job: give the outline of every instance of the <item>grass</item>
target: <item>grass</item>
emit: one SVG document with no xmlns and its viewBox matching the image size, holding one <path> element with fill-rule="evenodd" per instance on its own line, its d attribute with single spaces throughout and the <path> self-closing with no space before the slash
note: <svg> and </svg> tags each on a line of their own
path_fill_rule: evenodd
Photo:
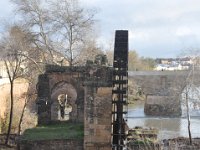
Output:
<svg viewBox="0 0 200 150">
<path fill-rule="evenodd" d="M 21 138 L 21 140 L 32 140 L 30 141 L 39 140 L 43 140 L 60 139 L 83 139 L 83 124 L 74 123 L 66 122 L 58 122 L 60 123 L 56 123 L 49 125 L 43 126 L 39 126 L 31 129 L 27 129 L 23 134 Z"/>
</svg>

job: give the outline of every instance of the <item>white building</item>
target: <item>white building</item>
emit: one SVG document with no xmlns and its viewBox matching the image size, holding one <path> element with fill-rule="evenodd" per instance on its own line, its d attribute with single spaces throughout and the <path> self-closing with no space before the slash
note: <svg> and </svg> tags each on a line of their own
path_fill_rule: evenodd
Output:
<svg viewBox="0 0 200 150">
<path fill-rule="evenodd" d="M 188 65 L 174 64 L 157 64 L 159 65 L 155 65 L 157 66 L 153 69 L 157 71 L 162 71 L 167 70 L 168 71 L 183 70 L 188 70 L 189 68 L 189 66 Z"/>
</svg>

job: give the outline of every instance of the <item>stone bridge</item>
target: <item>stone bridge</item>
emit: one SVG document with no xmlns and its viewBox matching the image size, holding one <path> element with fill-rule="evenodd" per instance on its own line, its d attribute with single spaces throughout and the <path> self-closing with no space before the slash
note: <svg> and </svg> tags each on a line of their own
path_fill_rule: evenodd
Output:
<svg viewBox="0 0 200 150">
<path fill-rule="evenodd" d="M 196 71 L 192 74 L 191 75 L 189 71 L 132 71 L 134 72 L 129 72 L 129 80 L 131 84 L 133 84 L 135 89 L 140 88 L 145 95 L 146 96 L 144 110 L 147 115 L 174 116 L 180 116 L 181 114 L 181 94 L 186 86 L 190 81 L 189 80 L 193 79 L 193 83 L 196 85 L 200 85 L 200 79 L 199 77 L 200 73 Z"/>
</svg>

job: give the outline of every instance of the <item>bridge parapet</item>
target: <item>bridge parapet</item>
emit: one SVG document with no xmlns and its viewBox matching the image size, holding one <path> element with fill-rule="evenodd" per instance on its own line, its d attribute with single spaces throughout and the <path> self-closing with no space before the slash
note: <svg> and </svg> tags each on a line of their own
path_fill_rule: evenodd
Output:
<svg viewBox="0 0 200 150">
<path fill-rule="evenodd" d="M 183 76 L 188 74 L 190 72 L 187 70 L 183 70 L 181 71 L 129 71 L 129 76 L 131 77 L 136 76 L 140 75 L 139 76 L 143 75 L 148 76 L 154 76 L 159 75 L 157 76 L 164 75 L 174 75 L 172 76 L 177 75 L 178 75 L 182 76 L 183 74 Z"/>
<path fill-rule="evenodd" d="M 135 85 L 133 86 L 140 87 L 146 95 L 161 95 L 165 96 L 174 93 L 179 93 L 179 92 L 185 85 L 185 81 L 188 74 L 188 72 L 177 72 L 168 72 L 162 71 L 164 72 L 152 71 L 144 71 L 140 72 L 130 72 L 129 75 L 129 79 L 134 82 Z"/>
</svg>

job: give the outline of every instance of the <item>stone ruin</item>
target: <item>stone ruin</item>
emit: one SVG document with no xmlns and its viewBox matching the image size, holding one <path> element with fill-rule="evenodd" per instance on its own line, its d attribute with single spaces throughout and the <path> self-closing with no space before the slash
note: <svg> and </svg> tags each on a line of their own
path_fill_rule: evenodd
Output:
<svg viewBox="0 0 200 150">
<path fill-rule="evenodd" d="M 110 150 L 112 146 L 113 148 L 122 150 L 124 146 L 126 120 L 125 122 L 124 115 L 128 112 L 124 111 L 124 107 L 127 107 L 128 87 L 127 85 L 128 81 L 128 30 L 117 30 L 115 36 L 115 42 L 113 66 L 112 68 L 107 65 L 107 59 L 105 55 L 97 55 L 94 62 L 90 61 L 87 61 L 86 66 L 80 66 L 68 67 L 47 65 L 45 73 L 39 76 L 37 89 L 38 91 L 38 124 L 48 124 L 54 121 L 68 120 L 75 123 L 81 121 L 84 125 L 84 149 L 90 150 L 97 149 Z"/>
<path fill-rule="evenodd" d="M 45 73 L 40 75 L 38 79 L 37 89 L 38 93 L 37 103 L 38 105 L 38 125 L 42 125 L 51 123 L 53 121 L 59 121 L 68 120 L 75 123 L 79 122 L 84 124 L 84 149 L 88 150 L 98 148 L 102 148 L 105 150 L 111 148 L 111 132 L 112 128 L 111 124 L 112 112 L 112 68 L 107 65 L 105 56 L 103 57 L 98 56 L 94 64 L 90 62 L 83 66 L 77 66 L 73 67 L 61 66 L 47 65 Z M 62 111 L 61 106 L 62 100 L 65 106 Z"/>
</svg>

